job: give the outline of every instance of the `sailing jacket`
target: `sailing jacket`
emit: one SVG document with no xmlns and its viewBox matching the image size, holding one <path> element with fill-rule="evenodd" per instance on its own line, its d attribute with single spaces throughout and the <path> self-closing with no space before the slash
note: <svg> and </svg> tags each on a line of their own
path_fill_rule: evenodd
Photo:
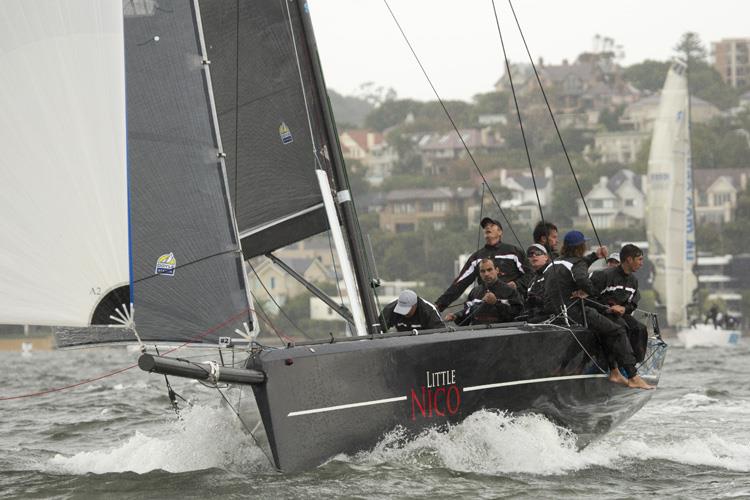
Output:
<svg viewBox="0 0 750 500">
<path fill-rule="evenodd" d="M 591 276 L 591 280 L 596 288 L 601 292 L 597 301 L 608 306 L 615 305 L 625 306 L 625 315 L 632 314 L 637 307 L 640 297 L 637 278 L 632 274 L 626 274 L 621 266 L 604 269 L 595 271 Z"/>
<path fill-rule="evenodd" d="M 525 291 L 533 275 L 533 271 L 525 254 L 521 249 L 509 244 L 500 242 L 495 245 L 486 245 L 475 252 L 471 255 L 453 282 L 448 288 L 437 300 L 435 304 L 439 311 L 442 311 L 460 296 L 469 285 L 475 280 L 480 284 L 479 265 L 482 259 L 492 258 L 502 273 L 498 278 L 505 283 L 515 282 L 519 290 Z"/>
<path fill-rule="evenodd" d="M 529 284 L 526 293 L 524 311 L 529 318 L 536 317 L 544 314 L 545 272 L 552 267 L 552 262 L 549 263 L 537 270 Z"/>
<path fill-rule="evenodd" d="M 458 325 L 499 323 L 512 321 L 520 314 L 523 307 L 523 303 L 517 290 L 498 279 L 492 285 L 483 283 L 474 287 L 471 291 L 462 311 L 456 313 L 454 322 Z M 493 293 L 497 299 L 496 304 L 489 304 L 481 300 L 488 291 Z"/>
<path fill-rule="evenodd" d="M 553 261 L 551 267 L 545 272 L 545 289 L 544 293 L 545 313 L 556 314 L 560 312 L 563 305 L 568 306 L 575 300 L 571 298 L 572 293 L 578 290 L 582 290 L 590 296 L 594 297 L 598 295 L 599 291 L 594 285 L 589 277 L 588 267 L 598 259 L 594 252 L 584 257 L 563 257 Z"/>
<path fill-rule="evenodd" d="M 386 331 L 395 326 L 397 331 L 410 331 L 415 329 L 422 330 L 442 328 L 445 326 L 435 306 L 424 299 L 417 297 L 417 308 L 414 315 L 410 317 L 395 313 L 394 310 L 398 301 L 394 301 L 385 306 L 382 312 L 382 317 L 381 321 Z"/>
</svg>

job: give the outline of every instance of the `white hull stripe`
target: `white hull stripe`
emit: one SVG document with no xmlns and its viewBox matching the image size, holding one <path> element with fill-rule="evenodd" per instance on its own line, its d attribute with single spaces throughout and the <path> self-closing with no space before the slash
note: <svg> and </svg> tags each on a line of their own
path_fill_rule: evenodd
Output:
<svg viewBox="0 0 750 500">
<path fill-rule="evenodd" d="M 326 412 L 359 407 L 375 405 L 407 400 L 406 396 L 397 397 L 377 400 L 348 404 L 313 409 L 293 412 L 288 413 L 288 417 L 298 416 Z"/>
<path fill-rule="evenodd" d="M 467 392 L 508 386 L 557 381 L 582 379 L 597 378 L 607 378 L 608 374 L 592 374 L 588 375 L 578 375 L 532 379 L 481 385 L 477 386 L 464 387 L 462 392 Z M 288 413 L 288 417 L 299 416 L 340 410 L 382 404 L 408 400 L 406 395 L 398 397 L 347 404 L 292 412 Z"/>
<path fill-rule="evenodd" d="M 589 375 L 578 375 L 532 379 L 507 382 L 488 384 L 476 386 L 464 387 L 462 392 L 468 392 L 493 388 L 536 383 L 561 381 L 566 380 L 570 380 L 594 378 L 607 378 L 608 374 L 591 374 Z"/>
</svg>

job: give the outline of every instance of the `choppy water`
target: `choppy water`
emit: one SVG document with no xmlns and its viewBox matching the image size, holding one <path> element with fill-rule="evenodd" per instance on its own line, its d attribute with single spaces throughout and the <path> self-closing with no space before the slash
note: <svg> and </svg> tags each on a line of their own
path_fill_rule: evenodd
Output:
<svg viewBox="0 0 750 500">
<path fill-rule="evenodd" d="M 177 392 L 195 397 L 195 404 L 179 422 L 169 408 L 163 378 L 134 369 L 78 388 L 41 397 L 0 402 L 0 498 L 236 498 L 245 497 L 276 498 L 323 497 L 373 498 L 412 497 L 547 498 L 738 498 L 750 496 L 750 347 L 746 342 L 736 349 L 670 349 L 659 389 L 650 403 L 624 426 L 580 452 L 575 449 L 572 438 L 541 417 L 516 418 L 490 413 L 478 413 L 446 433 L 431 432 L 407 443 L 396 433 L 386 437 L 376 449 L 351 457 L 339 457 L 305 474 L 283 475 L 273 472 L 261 450 L 244 434 L 234 414 L 221 407 L 216 392 L 191 381 L 172 380 Z M 83 351 L 36 353 L 27 358 L 18 353 L 0 353 L 4 373 L 0 397 L 69 384 L 134 363 L 138 355 L 121 349 L 109 348 Z"/>
</svg>

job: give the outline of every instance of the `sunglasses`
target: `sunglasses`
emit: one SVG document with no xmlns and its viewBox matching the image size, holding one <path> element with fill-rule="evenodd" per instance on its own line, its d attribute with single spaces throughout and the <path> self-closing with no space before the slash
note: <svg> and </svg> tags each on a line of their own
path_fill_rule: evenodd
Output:
<svg viewBox="0 0 750 500">
<path fill-rule="evenodd" d="M 527 257 L 533 257 L 545 255 L 544 253 L 540 252 L 529 252 L 528 254 L 527 252 Z"/>
</svg>

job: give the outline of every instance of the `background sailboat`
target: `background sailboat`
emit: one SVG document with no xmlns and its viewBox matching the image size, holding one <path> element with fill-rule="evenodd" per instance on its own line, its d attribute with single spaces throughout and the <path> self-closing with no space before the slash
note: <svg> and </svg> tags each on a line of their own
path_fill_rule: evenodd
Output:
<svg viewBox="0 0 750 500">
<path fill-rule="evenodd" d="M 697 256 L 695 242 L 695 230 L 689 124 L 689 97 L 686 75 L 687 67 L 682 61 L 675 61 L 669 70 L 666 78 L 654 127 L 648 164 L 649 189 L 648 194 L 647 232 L 649 244 L 649 256 L 655 267 L 654 287 L 665 310 L 666 322 L 671 326 L 687 326 L 687 306 L 692 303 L 698 280 L 693 271 Z"/>
<path fill-rule="evenodd" d="M 679 329 L 678 336 L 686 346 L 701 345 L 727 345 L 736 344 L 741 334 L 739 330 L 724 330 L 713 325 L 701 325 L 689 329 L 688 308 L 694 309 L 699 317 L 698 283 L 694 268 L 698 257 L 696 244 L 693 178 L 690 133 L 690 99 L 687 75 L 688 67 L 683 61 L 675 60 L 667 74 L 654 127 L 648 164 L 649 187 L 648 196 L 647 231 L 649 246 L 649 257 L 654 265 L 654 287 L 665 310 L 665 316 L 669 326 Z"/>
</svg>

